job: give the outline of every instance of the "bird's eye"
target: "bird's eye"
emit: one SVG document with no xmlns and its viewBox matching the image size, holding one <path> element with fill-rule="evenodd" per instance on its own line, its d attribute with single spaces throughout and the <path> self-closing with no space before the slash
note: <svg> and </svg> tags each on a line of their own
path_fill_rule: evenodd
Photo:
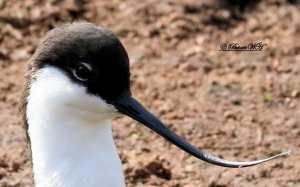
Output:
<svg viewBox="0 0 300 187">
<path fill-rule="evenodd" d="M 92 73 L 92 68 L 89 64 L 82 62 L 78 63 L 72 70 L 72 72 L 75 78 L 81 81 L 89 81 L 92 76 L 93 76 Z"/>
</svg>

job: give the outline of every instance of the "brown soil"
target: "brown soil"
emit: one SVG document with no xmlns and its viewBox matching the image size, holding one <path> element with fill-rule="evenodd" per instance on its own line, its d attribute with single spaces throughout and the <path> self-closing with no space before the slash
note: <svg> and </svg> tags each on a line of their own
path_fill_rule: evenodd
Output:
<svg viewBox="0 0 300 187">
<path fill-rule="evenodd" d="M 164 140 L 146 128 L 126 117 L 114 121 L 114 134 L 117 146 L 122 159 L 128 187 L 150 186 L 195 187 L 201 186 L 214 187 L 255 187 L 300 186 L 300 120 L 300 4 L 297 0 L 293 1 L 279 0 L 255 1 L 249 6 L 234 6 L 224 1 L 201 1 L 151 0 L 147 1 L 129 0 L 125 2 L 117 0 L 109 1 L 68 0 L 62 1 L 34 1 L 0 0 L 0 151 L 0 186 L 32 186 L 32 172 L 28 148 L 18 106 L 19 98 L 24 82 L 24 67 L 37 46 L 39 39 L 50 29 L 63 23 L 81 19 L 103 25 L 116 33 L 126 47 L 131 60 L 132 86 L 133 95 L 137 98 L 171 128 L 193 144 L 214 155 L 233 160 L 251 160 L 266 157 L 290 148 L 293 152 L 291 156 L 279 159 L 254 167 L 239 169 L 231 169 L 214 166 L 195 159 Z M 268 44 L 262 51 L 228 52 L 219 51 L 219 44 L 237 42 L 241 45 L 246 45 L 252 42 L 262 42 Z"/>
</svg>

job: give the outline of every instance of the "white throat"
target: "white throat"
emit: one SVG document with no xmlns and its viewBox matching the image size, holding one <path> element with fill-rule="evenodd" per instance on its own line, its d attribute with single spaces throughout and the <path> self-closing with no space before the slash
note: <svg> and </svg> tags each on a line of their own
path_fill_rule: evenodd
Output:
<svg viewBox="0 0 300 187">
<path fill-rule="evenodd" d="M 87 94 L 84 87 L 74 83 L 61 71 L 52 67 L 46 67 L 39 71 L 31 85 L 29 93 L 27 109 L 27 118 L 29 126 L 28 132 L 31 140 L 32 158 L 35 183 L 37 187 L 81 187 L 85 186 L 98 187 L 125 187 L 122 169 L 122 165 L 116 150 L 112 135 L 110 119 L 116 115 L 114 108 L 109 105 L 101 98 Z"/>
</svg>

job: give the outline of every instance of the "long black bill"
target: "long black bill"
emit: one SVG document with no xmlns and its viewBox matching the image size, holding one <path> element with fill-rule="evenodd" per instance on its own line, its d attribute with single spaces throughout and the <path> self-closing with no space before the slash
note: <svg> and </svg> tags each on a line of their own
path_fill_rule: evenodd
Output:
<svg viewBox="0 0 300 187">
<path fill-rule="evenodd" d="M 157 133 L 163 137 L 183 150 L 202 160 L 215 165 L 226 167 L 236 168 L 247 167 L 259 164 L 276 158 L 281 156 L 288 155 L 291 151 L 284 152 L 268 158 L 254 161 L 246 162 L 241 162 L 229 161 L 207 154 L 200 149 L 197 148 L 192 145 L 166 127 L 161 121 L 149 112 L 136 100 L 128 95 L 126 95 L 121 97 L 117 100 L 111 103 L 111 104 L 115 106 L 118 111 L 130 117 L 143 124 Z"/>
</svg>

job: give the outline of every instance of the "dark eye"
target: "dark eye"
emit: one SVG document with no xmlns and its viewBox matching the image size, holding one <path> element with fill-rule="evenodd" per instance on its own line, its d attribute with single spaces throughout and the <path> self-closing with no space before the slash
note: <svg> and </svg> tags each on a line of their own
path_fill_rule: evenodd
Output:
<svg viewBox="0 0 300 187">
<path fill-rule="evenodd" d="M 77 66 L 72 69 L 72 72 L 75 78 L 81 81 L 89 81 L 90 77 L 91 79 L 93 75 L 92 74 L 92 68 L 89 64 L 82 62 L 81 62 L 77 64 Z"/>
</svg>

